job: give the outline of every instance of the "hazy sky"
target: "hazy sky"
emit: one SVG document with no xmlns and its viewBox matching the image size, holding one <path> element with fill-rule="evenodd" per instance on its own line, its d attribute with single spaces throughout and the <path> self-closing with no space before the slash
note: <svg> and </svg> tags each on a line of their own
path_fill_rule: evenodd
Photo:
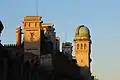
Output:
<svg viewBox="0 0 120 80">
<path fill-rule="evenodd" d="M 120 1 L 118 0 L 39 0 L 38 5 L 39 3 L 39 16 L 42 16 L 43 21 L 48 23 L 52 23 L 55 24 L 57 35 L 59 35 L 61 39 L 61 42 L 65 41 L 69 41 L 73 42 L 75 30 L 77 26 L 81 24 L 85 24 L 90 30 L 91 31 L 92 47 L 92 51 L 91 55 L 93 60 L 91 66 L 92 64 L 92 70 L 94 74 L 102 80 L 118 80 L 120 79 L 119 74 L 120 76 L 120 61 L 119 63 L 120 57 L 120 22 L 119 24 L 120 18 Z M 37 14 L 36 11 L 35 0 L 0 0 L 0 19 L 3 23 L 5 27 L 2 36 L 2 43 L 15 43 L 15 30 L 17 25 L 22 23 L 24 16 L 32 16 Z M 67 34 L 67 38 L 65 38 L 65 34 Z"/>
</svg>

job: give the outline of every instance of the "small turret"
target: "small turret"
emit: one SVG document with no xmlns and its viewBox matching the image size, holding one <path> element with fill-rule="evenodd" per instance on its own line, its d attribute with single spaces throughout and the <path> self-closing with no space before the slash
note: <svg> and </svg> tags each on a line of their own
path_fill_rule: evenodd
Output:
<svg viewBox="0 0 120 80">
<path fill-rule="evenodd" d="M 21 38 L 22 32 L 21 26 L 18 26 L 16 29 L 16 43 L 19 48 L 21 45 L 21 40 L 22 36 Z"/>
<path fill-rule="evenodd" d="M 71 42 L 64 42 L 66 43 L 62 43 L 62 51 L 67 57 L 68 55 L 69 60 L 73 59 L 72 58 L 72 47 L 73 47 Z"/>
<path fill-rule="evenodd" d="M 60 51 L 60 38 L 58 37 L 56 37 L 56 51 Z"/>
</svg>

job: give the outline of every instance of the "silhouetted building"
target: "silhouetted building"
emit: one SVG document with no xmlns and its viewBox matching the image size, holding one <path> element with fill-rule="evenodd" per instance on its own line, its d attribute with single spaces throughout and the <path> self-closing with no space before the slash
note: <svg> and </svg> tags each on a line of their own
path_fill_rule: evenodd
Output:
<svg viewBox="0 0 120 80">
<path fill-rule="evenodd" d="M 28 16 L 24 17 L 23 25 L 24 31 L 24 33 L 23 33 L 22 32 L 22 30 L 21 26 L 18 26 L 16 29 L 16 44 L 5 44 L 4 47 L 9 50 L 11 50 L 13 54 L 20 52 L 18 53 L 24 53 L 24 57 L 25 59 L 23 60 L 33 59 L 38 56 L 39 56 L 40 60 L 42 60 L 39 62 L 43 63 L 42 61 L 43 61 L 47 60 L 49 63 L 48 59 L 49 60 L 51 61 L 50 56 L 46 57 L 48 55 L 50 55 L 54 53 L 54 54 L 58 51 L 59 51 L 60 42 L 58 37 L 56 37 L 56 33 L 55 31 L 54 33 L 55 29 L 53 24 L 46 23 L 42 23 L 44 22 L 40 19 L 43 17 L 37 16 Z M 23 41 L 22 43 L 22 35 L 23 34 Z M 45 59 L 43 58 L 45 55 Z"/>
<path fill-rule="evenodd" d="M 43 17 L 37 16 L 27 16 L 25 17 L 24 18 L 23 25 L 24 33 L 23 33 L 22 32 L 22 30 L 21 26 L 18 26 L 16 30 L 16 44 L 6 44 L 4 45 L 0 44 L 0 65 L 3 65 L 1 66 L 0 67 L 0 80 L 15 80 L 13 79 L 20 80 L 62 80 L 66 79 L 71 80 L 89 80 L 88 76 L 90 73 L 90 43 L 91 45 L 90 34 L 88 28 L 83 25 L 78 27 L 76 31 L 75 40 L 75 53 L 76 55 L 74 59 L 72 57 L 72 43 L 68 42 L 62 44 L 62 52 L 60 52 L 60 38 L 55 36 L 57 35 L 56 34 L 55 29 L 53 24 L 45 23 L 40 19 Z M 2 23 L 0 21 L 0 32 L 2 31 L 3 27 Z M 22 34 L 23 34 L 23 36 L 22 38 Z"/>
<path fill-rule="evenodd" d="M 16 44 L 4 44 L 3 47 L 1 43 L 0 47 L 1 46 L 0 50 L 1 51 L 0 54 L 1 54 L 0 58 L 3 54 L 4 53 L 4 55 L 8 55 L 8 53 L 11 57 L 12 61 L 9 62 L 11 66 L 10 70 L 12 71 L 15 66 L 16 66 L 16 70 L 18 67 L 15 65 L 19 64 L 20 69 L 17 70 L 22 70 L 19 72 L 20 71 L 16 72 L 14 69 L 13 73 L 10 73 L 13 75 L 10 75 L 11 78 L 8 77 L 9 80 L 14 78 L 18 80 L 30 80 L 30 77 L 29 77 L 31 73 L 30 70 L 30 66 L 31 68 L 33 63 L 34 64 L 39 64 L 40 65 L 39 69 L 42 68 L 46 71 L 43 76 L 47 75 L 47 73 L 52 72 L 53 68 L 52 63 L 52 56 L 53 52 L 55 54 L 59 49 L 59 48 L 55 46 L 59 46 L 58 42 L 60 41 L 57 39 L 56 38 L 56 32 L 54 32 L 55 28 L 52 26 L 55 26 L 47 23 L 42 23 L 41 18 L 42 17 L 36 16 L 25 16 L 23 24 L 24 24 L 23 29 L 24 27 L 24 33 L 22 33 L 21 25 L 16 28 Z M 1 76 L 4 77 L 0 80 L 2 80 L 7 76 L 7 72 L 5 71 L 4 70 L 7 70 L 8 65 L 7 62 L 5 62 L 5 66 L 7 63 L 7 66 L 3 69 L 3 73 L 1 73 Z M 25 75 L 20 78 L 17 78 L 21 76 L 19 74 L 15 76 L 15 71 L 16 73 L 16 74 L 21 72 L 21 71 L 24 71 L 20 74 Z M 24 62 L 19 62 L 19 57 L 21 57 L 23 61 Z M 0 26 L 1 32 L 3 28 L 3 27 L 3 25 Z M 22 34 L 24 34 L 23 37 L 23 43 L 22 40 Z M 4 52 L 3 49 L 4 47 L 5 51 L 9 51 L 8 52 Z M 37 72 L 34 70 L 33 70 L 35 73 L 37 76 Z M 1 58 L 0 59 L 1 62 L 3 60 L 4 63 L 4 57 L 1 61 Z M 46 28 L 46 32 L 43 28 L 43 27 Z M 25 79 L 20 79 L 23 77 Z M 24 56 L 19 56 L 22 55 Z M 16 61 L 15 63 L 13 62 Z M 31 63 L 32 60 L 32 65 Z M 4 67 L 4 64 L 3 65 Z M 22 74 L 23 73 L 25 74 Z"/>
</svg>

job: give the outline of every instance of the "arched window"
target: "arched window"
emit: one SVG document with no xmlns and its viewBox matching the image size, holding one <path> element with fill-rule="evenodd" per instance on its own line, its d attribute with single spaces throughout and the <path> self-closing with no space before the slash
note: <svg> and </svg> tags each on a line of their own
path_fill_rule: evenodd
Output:
<svg viewBox="0 0 120 80">
<path fill-rule="evenodd" d="M 29 27 L 31 26 L 31 23 L 28 23 Z"/>
<path fill-rule="evenodd" d="M 83 44 L 81 44 L 81 49 L 83 49 Z"/>
<path fill-rule="evenodd" d="M 81 59 L 81 63 L 83 63 L 83 59 Z"/>
<path fill-rule="evenodd" d="M 79 49 L 79 44 L 77 44 L 77 49 Z"/>
<path fill-rule="evenodd" d="M 84 43 L 84 49 L 88 48 L 87 47 L 86 43 L 85 45 Z"/>
<path fill-rule="evenodd" d="M 26 27 L 26 23 L 24 23 L 24 27 Z"/>
<path fill-rule="evenodd" d="M 34 24 L 36 28 L 37 24 L 37 23 Z"/>
</svg>

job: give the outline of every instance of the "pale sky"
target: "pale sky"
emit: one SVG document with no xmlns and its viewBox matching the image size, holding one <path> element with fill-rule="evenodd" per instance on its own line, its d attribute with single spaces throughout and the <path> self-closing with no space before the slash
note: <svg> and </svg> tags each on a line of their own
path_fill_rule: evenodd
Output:
<svg viewBox="0 0 120 80">
<path fill-rule="evenodd" d="M 39 0 L 38 5 L 39 3 L 38 10 L 38 15 L 42 17 L 43 21 L 48 23 L 52 23 L 54 24 L 56 29 L 57 35 L 59 35 L 61 39 L 61 42 L 65 41 L 69 41 L 73 42 L 75 31 L 78 25 L 83 24 L 89 28 L 91 33 L 92 45 L 92 51 L 91 56 L 93 60 L 91 65 L 92 67 L 92 72 L 101 80 L 120 80 L 120 62 L 119 64 L 120 56 L 120 48 L 119 50 L 120 44 L 120 22 L 119 24 L 120 18 L 120 8 L 119 10 L 120 4 L 120 0 Z M 2 36 L 2 43 L 15 43 L 15 30 L 18 24 L 22 25 L 22 21 L 24 17 L 25 16 L 36 16 L 37 14 L 36 11 L 35 0 L 0 0 L 0 19 L 3 23 L 5 27 Z M 64 37 L 68 36 L 67 37 L 67 38 Z M 67 34 L 66 36 L 64 35 Z"/>
</svg>

